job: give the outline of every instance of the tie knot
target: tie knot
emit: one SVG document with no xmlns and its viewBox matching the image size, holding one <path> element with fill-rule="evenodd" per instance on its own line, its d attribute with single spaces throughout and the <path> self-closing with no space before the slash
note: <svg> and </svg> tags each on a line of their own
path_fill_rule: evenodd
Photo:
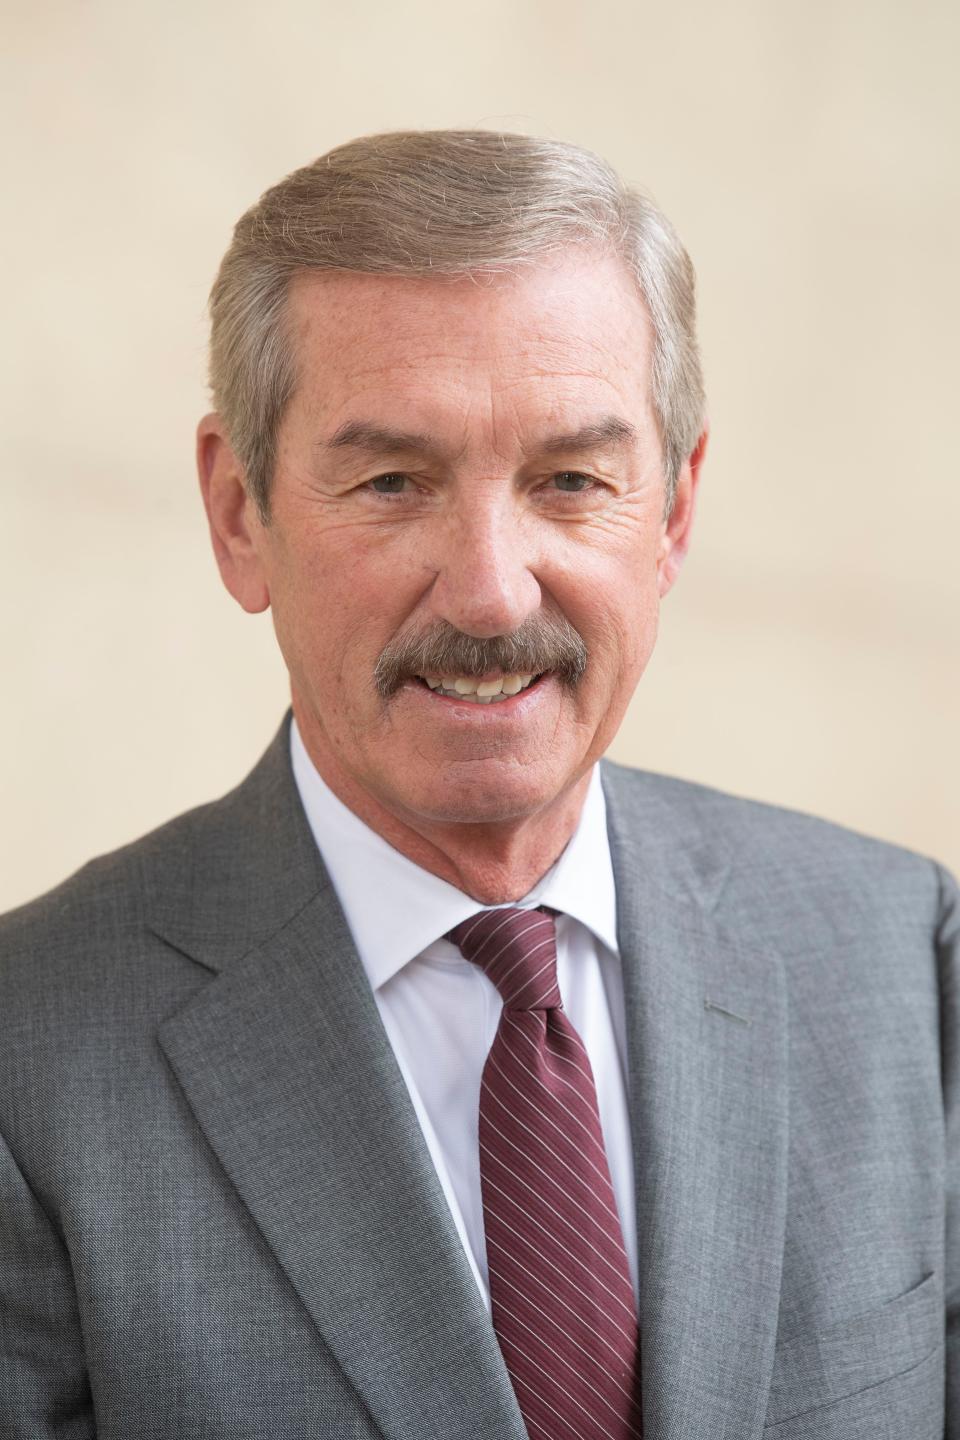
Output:
<svg viewBox="0 0 960 1440">
<path fill-rule="evenodd" d="M 553 917 L 537 909 L 501 908 L 483 911 L 448 932 L 448 938 L 459 947 L 463 956 L 483 970 L 499 991 L 506 1009 L 523 1010 L 558 1008 L 561 1002 L 557 979 L 555 925 Z"/>
</svg>

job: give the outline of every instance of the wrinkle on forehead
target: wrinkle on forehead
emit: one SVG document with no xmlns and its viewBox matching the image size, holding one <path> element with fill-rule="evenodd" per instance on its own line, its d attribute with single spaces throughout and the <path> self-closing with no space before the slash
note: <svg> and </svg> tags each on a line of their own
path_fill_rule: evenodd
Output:
<svg viewBox="0 0 960 1440">
<path fill-rule="evenodd" d="M 296 277 L 290 292 L 302 374 L 295 398 L 309 417 L 312 444 L 328 436 L 345 421 L 362 419 L 389 428 L 425 431 L 460 449 L 482 437 L 499 452 L 527 449 L 548 431 L 573 431 L 603 413 L 615 413 L 643 427 L 654 422 L 649 402 L 650 322 L 634 283 L 617 261 L 579 255 L 568 257 L 566 271 L 559 265 L 499 278 L 496 284 L 480 288 L 427 279 L 332 272 Z"/>
<path fill-rule="evenodd" d="M 634 280 L 619 261 L 607 256 L 574 255 L 513 275 L 496 277 L 496 284 L 478 288 L 464 281 L 344 272 L 302 272 L 292 278 L 288 298 L 288 317 L 298 340 L 336 339 L 338 354 L 346 336 L 360 345 L 382 343 L 387 331 L 397 340 L 416 342 L 419 363 L 441 362 L 462 356 L 471 341 L 486 347 L 495 332 L 502 352 L 516 353 L 532 341 L 542 353 L 555 344 L 560 347 L 550 369 L 569 360 L 569 342 L 614 357 L 631 329 L 646 340 L 650 319 Z M 599 301 L 606 313 L 596 329 L 588 323 Z M 611 348 L 611 322 L 620 340 Z"/>
</svg>

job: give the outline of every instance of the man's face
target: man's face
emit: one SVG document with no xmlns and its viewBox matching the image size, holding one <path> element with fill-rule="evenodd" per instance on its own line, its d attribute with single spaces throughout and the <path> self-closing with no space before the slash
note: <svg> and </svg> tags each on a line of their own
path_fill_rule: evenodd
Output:
<svg viewBox="0 0 960 1440">
<path fill-rule="evenodd" d="M 301 378 L 280 426 L 269 526 L 255 527 L 255 548 L 291 680 L 295 713 L 311 754 L 335 789 L 357 789 L 405 822 L 503 822 L 530 816 L 564 795 L 607 748 L 654 647 L 660 598 L 671 582 L 685 542 L 664 520 L 662 448 L 650 402 L 650 325 L 633 283 L 615 260 L 571 253 L 517 276 L 447 281 L 334 273 L 298 276 L 291 287 L 290 318 Z M 387 693 L 374 682 L 381 656 L 441 630 L 484 641 L 539 623 L 551 632 L 571 626 L 586 647 L 586 669 L 575 684 L 549 671 L 484 703 L 445 694 L 467 666 L 452 674 L 394 672 Z M 482 664 L 494 685 L 504 668 Z M 680 488 L 689 513 L 690 474 Z"/>
</svg>

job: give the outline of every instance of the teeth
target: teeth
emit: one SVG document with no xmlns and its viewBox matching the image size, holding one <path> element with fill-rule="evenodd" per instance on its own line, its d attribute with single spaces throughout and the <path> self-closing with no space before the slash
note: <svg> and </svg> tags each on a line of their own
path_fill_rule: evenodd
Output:
<svg viewBox="0 0 960 1440">
<path fill-rule="evenodd" d="M 536 677 L 532 674 L 506 674 L 484 681 L 479 681 L 474 677 L 448 675 L 443 677 L 429 676 L 420 676 L 431 689 L 447 696 L 471 703 L 488 704 L 517 694 L 531 684 Z"/>
</svg>

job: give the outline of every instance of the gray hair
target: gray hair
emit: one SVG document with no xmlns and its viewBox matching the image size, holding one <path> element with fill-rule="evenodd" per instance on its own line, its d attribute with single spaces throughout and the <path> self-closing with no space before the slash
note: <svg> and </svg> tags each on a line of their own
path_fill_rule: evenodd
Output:
<svg viewBox="0 0 960 1440">
<path fill-rule="evenodd" d="M 588 150 L 559 141 L 485 131 L 440 130 L 395 132 L 363 137 L 337 147 L 270 188 L 239 220 L 211 291 L 210 381 L 213 399 L 244 471 L 247 488 L 266 523 L 279 424 L 297 383 L 296 355 L 285 325 L 290 278 L 305 270 L 335 270 L 438 278 L 512 272 L 571 246 L 594 247 L 621 258 L 635 279 L 650 316 L 653 333 L 651 399 L 661 434 L 668 508 L 672 502 L 680 469 L 693 451 L 704 423 L 704 394 L 695 330 L 694 269 L 668 220 L 644 195 L 626 186 L 608 164 Z"/>
</svg>

